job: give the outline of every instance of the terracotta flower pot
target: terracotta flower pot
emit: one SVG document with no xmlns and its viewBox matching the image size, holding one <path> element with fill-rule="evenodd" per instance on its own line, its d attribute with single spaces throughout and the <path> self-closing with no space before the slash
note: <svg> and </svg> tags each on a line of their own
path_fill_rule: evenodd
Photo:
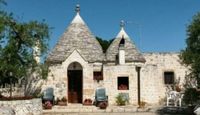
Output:
<svg viewBox="0 0 200 115">
<path fill-rule="evenodd" d="M 48 109 L 52 109 L 52 106 L 46 106 L 43 108 Z"/>
<path fill-rule="evenodd" d="M 99 104 L 99 108 L 102 109 L 106 109 L 108 104 L 106 102 L 102 102 Z"/>
<path fill-rule="evenodd" d="M 60 101 L 59 100 L 58 105 L 62 106 L 66 106 L 67 104 L 67 102 L 64 102 Z"/>
<path fill-rule="evenodd" d="M 83 103 L 83 105 L 92 105 L 92 100 L 90 99 L 85 99 Z"/>
<path fill-rule="evenodd" d="M 47 101 L 43 104 L 43 108 L 46 109 L 52 109 L 52 103 L 49 101 Z"/>
</svg>

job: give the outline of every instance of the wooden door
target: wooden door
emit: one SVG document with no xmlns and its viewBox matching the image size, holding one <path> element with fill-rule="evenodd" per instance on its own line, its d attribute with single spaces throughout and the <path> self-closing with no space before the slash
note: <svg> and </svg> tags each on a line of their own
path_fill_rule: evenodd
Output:
<svg viewBox="0 0 200 115">
<path fill-rule="evenodd" d="M 71 103 L 82 103 L 82 70 L 68 70 L 68 102 Z"/>
</svg>

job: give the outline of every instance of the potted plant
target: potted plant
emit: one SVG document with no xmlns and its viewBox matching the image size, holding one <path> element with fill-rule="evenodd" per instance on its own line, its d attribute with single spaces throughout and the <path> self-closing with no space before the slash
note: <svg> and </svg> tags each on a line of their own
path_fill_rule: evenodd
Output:
<svg viewBox="0 0 200 115">
<path fill-rule="evenodd" d="M 52 109 L 52 103 L 49 101 L 47 101 L 43 104 L 43 108 L 46 109 Z"/>
<path fill-rule="evenodd" d="M 116 96 L 116 101 L 117 105 L 122 106 L 126 104 L 127 101 L 128 103 L 128 98 L 126 98 L 122 95 L 124 94 L 119 93 L 121 94 L 118 94 L 117 98 Z"/>
<path fill-rule="evenodd" d="M 86 98 L 83 103 L 83 105 L 92 105 L 92 100 L 88 98 L 89 99 Z"/>
<path fill-rule="evenodd" d="M 99 103 L 99 108 L 102 109 L 106 109 L 108 105 L 108 103 L 104 101 Z"/>
<path fill-rule="evenodd" d="M 58 102 L 62 101 L 57 97 L 54 104 L 57 105 L 58 105 Z"/>
<path fill-rule="evenodd" d="M 66 97 L 63 97 L 60 101 L 59 97 L 57 100 L 57 104 L 61 106 L 66 106 L 67 105 L 67 101 Z"/>
</svg>

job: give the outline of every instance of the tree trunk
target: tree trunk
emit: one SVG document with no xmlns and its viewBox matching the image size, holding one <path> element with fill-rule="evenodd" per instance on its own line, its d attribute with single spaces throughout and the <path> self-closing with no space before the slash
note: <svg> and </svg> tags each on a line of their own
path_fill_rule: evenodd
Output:
<svg viewBox="0 0 200 115">
<path fill-rule="evenodd" d="M 12 79 L 10 77 L 10 97 L 12 97 Z"/>
</svg>

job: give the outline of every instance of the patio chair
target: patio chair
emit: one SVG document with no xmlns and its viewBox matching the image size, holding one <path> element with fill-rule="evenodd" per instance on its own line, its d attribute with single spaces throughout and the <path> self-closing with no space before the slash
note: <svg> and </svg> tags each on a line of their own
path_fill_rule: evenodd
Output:
<svg viewBox="0 0 200 115">
<path fill-rule="evenodd" d="M 44 104 L 46 101 L 50 101 L 53 105 L 54 103 L 54 89 L 52 88 L 48 88 L 43 92 L 42 101 Z"/>
<path fill-rule="evenodd" d="M 168 92 L 167 93 L 167 106 L 169 106 L 169 104 L 170 100 L 174 102 L 173 103 L 176 107 L 177 105 L 177 103 L 178 101 L 180 108 L 182 104 L 183 93 L 182 95 L 180 92 L 174 91 L 170 91 Z"/>
<path fill-rule="evenodd" d="M 95 92 L 95 96 L 94 105 L 96 106 L 100 106 L 98 105 L 102 102 L 104 102 L 108 103 L 108 96 L 106 96 L 106 92 L 105 88 L 97 88 Z"/>
<path fill-rule="evenodd" d="M 185 94 L 179 93 L 178 98 L 179 105 L 181 108 L 182 104 L 182 100 L 184 95 Z"/>
</svg>

